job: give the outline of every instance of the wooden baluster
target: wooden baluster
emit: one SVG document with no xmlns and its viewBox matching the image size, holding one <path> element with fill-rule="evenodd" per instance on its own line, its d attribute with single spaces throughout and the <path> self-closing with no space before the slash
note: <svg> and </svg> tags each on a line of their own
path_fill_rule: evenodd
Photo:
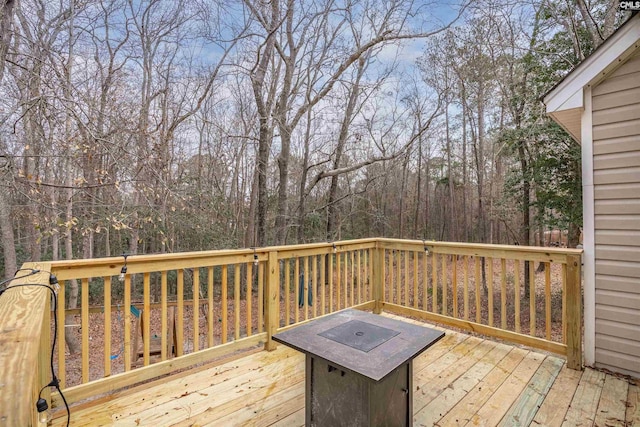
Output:
<svg viewBox="0 0 640 427">
<path fill-rule="evenodd" d="M 176 331 L 175 335 L 176 341 L 176 356 L 178 357 L 183 355 L 184 347 L 184 270 L 180 268 L 177 272 L 177 298 Z"/>
<path fill-rule="evenodd" d="M 82 382 L 85 383 L 89 381 L 89 278 L 83 278 L 81 282 L 82 289 L 81 302 L 81 330 L 82 352 Z"/>
<path fill-rule="evenodd" d="M 375 304 L 373 311 L 376 314 L 380 314 L 384 300 L 384 284 L 385 250 L 382 248 L 376 248 L 374 253 L 371 255 L 374 257 L 371 261 L 372 267 L 372 287 L 373 297 Z"/>
<path fill-rule="evenodd" d="M 221 328 L 222 328 L 221 335 L 221 341 L 223 344 L 227 342 L 228 338 L 228 328 L 227 324 L 228 316 L 228 266 L 223 264 L 222 268 L 221 287 L 221 313 L 222 317 Z"/>
<path fill-rule="evenodd" d="M 294 279 L 294 294 L 295 298 L 294 305 L 294 322 L 297 323 L 299 322 L 299 300 L 300 296 L 299 292 L 300 274 L 300 265 L 299 258 L 295 258 Z"/>
<path fill-rule="evenodd" d="M 303 278 L 304 276 L 303 285 L 303 297 L 304 317 L 305 321 L 309 319 L 309 312 L 308 307 L 309 309 L 308 303 L 310 275 L 309 268 L 309 257 L 305 255 L 304 260 L 304 267 Z"/>
<path fill-rule="evenodd" d="M 111 276 L 103 277 L 104 282 L 103 291 L 103 295 L 104 307 L 103 305 L 104 317 L 103 321 L 104 329 L 104 377 L 107 377 L 111 375 L 111 304 Z M 58 343 L 64 350 L 64 341 Z M 64 305 L 64 302 L 58 301 L 58 303 Z"/>
<path fill-rule="evenodd" d="M 438 293 L 437 286 L 437 255 L 434 253 L 432 256 L 432 267 L 431 271 L 432 281 L 432 312 L 438 314 L 437 298 Z"/>
<path fill-rule="evenodd" d="M 481 277 L 480 270 L 480 260 L 478 256 L 474 256 L 475 272 L 475 299 L 476 319 L 476 323 L 481 323 L 481 290 L 480 281 Z"/>
<path fill-rule="evenodd" d="M 349 252 L 345 252 L 344 255 L 344 281 L 343 279 L 344 285 L 344 308 L 350 307 L 349 306 L 348 297 L 350 285 L 349 282 L 348 270 L 349 258 Z"/>
<path fill-rule="evenodd" d="M 373 265 L 374 249 L 370 248 L 365 253 L 366 258 L 365 262 L 367 270 L 366 271 L 366 283 L 368 284 L 367 289 L 367 300 L 374 300 L 373 293 Z M 383 290 L 384 291 L 384 287 Z"/>
<path fill-rule="evenodd" d="M 334 310 L 333 311 L 334 297 L 334 280 L 333 282 L 334 273 L 333 269 L 334 261 L 333 263 L 334 257 L 333 253 L 329 253 L 329 269 L 328 267 L 329 274 L 328 282 L 329 290 L 329 311 L 331 314 Z"/>
<path fill-rule="evenodd" d="M 150 362 L 150 273 L 146 271 L 143 275 L 143 301 L 142 322 L 143 348 L 143 362 L 144 366 L 148 366 Z"/>
<path fill-rule="evenodd" d="M 383 295 L 386 301 L 393 303 L 393 286 L 391 285 L 385 287 L 387 280 L 387 274 L 388 276 L 388 282 L 393 284 L 393 250 L 388 250 L 384 249 L 385 256 L 383 260 L 384 265 L 383 272 L 385 275 L 383 279 L 383 291 L 387 291 Z"/>
<path fill-rule="evenodd" d="M 327 255 L 323 254 L 320 257 L 320 284 L 321 290 L 320 289 L 321 296 L 320 294 L 321 300 L 321 315 L 326 315 L 326 261 Z"/>
<path fill-rule="evenodd" d="M 397 256 L 396 265 L 395 263 L 396 269 L 396 281 L 391 285 L 396 289 L 395 293 L 396 299 L 395 303 L 401 306 L 402 302 L 402 290 L 403 286 L 402 285 L 403 281 L 402 279 L 401 270 L 402 254 L 400 250 L 396 251 Z"/>
<path fill-rule="evenodd" d="M 312 258 L 312 282 L 311 280 L 312 286 L 312 302 L 313 300 L 312 308 L 313 318 L 317 317 L 317 308 L 318 294 L 317 296 L 318 291 L 317 280 L 318 280 L 317 273 L 317 268 L 318 264 L 316 254 Z"/>
<path fill-rule="evenodd" d="M 351 274 L 351 280 L 350 293 L 351 291 L 350 300 L 351 306 L 354 306 L 356 298 L 355 299 L 356 288 L 357 284 L 355 276 L 355 256 L 354 251 L 350 252 Z"/>
<path fill-rule="evenodd" d="M 200 285 L 200 270 L 196 267 L 193 271 L 192 295 L 193 329 L 193 352 L 199 351 L 200 347 L 200 343 L 199 336 L 200 338 L 199 327 L 199 321 L 200 313 L 199 315 Z"/>
<path fill-rule="evenodd" d="M 441 254 L 441 265 L 442 287 L 442 314 L 446 316 L 448 315 L 448 299 L 447 301 L 448 293 L 448 284 L 447 282 L 448 270 L 446 258 L 448 256 L 445 254 Z"/>
<path fill-rule="evenodd" d="M 535 337 L 536 333 L 536 303 L 535 280 L 535 265 L 534 261 L 529 261 L 529 268 L 530 274 L 529 276 L 530 280 L 530 284 L 529 288 L 530 292 L 530 335 Z"/>
<path fill-rule="evenodd" d="M 209 266 L 207 269 L 207 345 L 209 348 L 214 346 L 214 296 L 213 292 L 214 274 L 213 267 Z M 165 346 L 163 343 L 163 348 Z M 164 337 L 164 331 L 163 334 Z"/>
<path fill-rule="evenodd" d="M 412 296 L 413 303 L 413 307 L 417 309 L 419 301 L 418 286 L 418 264 L 419 252 L 413 252 L 413 298 Z"/>
<path fill-rule="evenodd" d="M 428 287 L 429 283 L 428 272 L 428 255 L 426 250 L 423 255 L 423 311 L 429 311 L 428 304 Z"/>
<path fill-rule="evenodd" d="M 507 329 L 507 306 L 506 304 L 507 300 L 506 295 L 507 291 L 506 268 L 506 259 L 502 257 L 501 262 L 501 329 Z"/>
<path fill-rule="evenodd" d="M 340 310 L 341 306 L 341 253 L 338 252 L 336 255 L 336 298 L 337 302 L 336 306 L 336 310 Z"/>
<path fill-rule="evenodd" d="M 403 255 L 404 259 L 404 306 L 407 307 L 409 306 L 409 271 L 409 252 L 405 251 Z"/>
<path fill-rule="evenodd" d="M 521 296 L 520 287 L 520 260 L 514 260 L 514 265 L 515 269 L 514 273 L 515 277 L 514 282 L 514 293 L 515 299 L 514 303 L 515 313 L 515 333 L 521 333 L 521 324 L 520 301 Z"/>
<path fill-rule="evenodd" d="M 257 321 L 258 323 L 258 333 L 262 333 L 264 329 L 264 310 L 265 306 L 264 289 L 264 263 L 259 263 L 257 267 L 258 271 L 257 276 L 258 274 L 258 293 L 257 297 L 258 301 L 258 317 Z"/>
<path fill-rule="evenodd" d="M 464 298 L 463 304 L 464 306 L 464 319 L 469 321 L 469 290 L 468 286 L 469 272 L 468 266 L 469 262 L 469 256 L 465 254 L 464 258 L 463 271 L 464 278 L 463 276 Z"/>
<path fill-rule="evenodd" d="M 567 310 L 567 291 L 566 293 L 567 285 L 567 265 L 563 263 L 562 266 L 562 279 L 561 277 L 562 283 L 562 339 L 563 344 L 567 344 L 567 316 L 566 318 Z"/>
<path fill-rule="evenodd" d="M 235 264 L 234 269 L 234 340 L 240 340 L 240 264 Z"/>
<path fill-rule="evenodd" d="M 551 265 L 548 261 L 543 265 L 545 265 L 545 316 L 546 338 L 547 340 L 551 340 Z"/>
<path fill-rule="evenodd" d="M 246 285 L 247 289 L 246 294 L 246 307 L 247 309 L 246 314 L 247 324 L 246 322 L 247 337 L 252 336 L 252 296 L 253 274 L 253 263 L 247 263 L 246 266 L 247 275 L 246 276 Z"/>
<path fill-rule="evenodd" d="M 452 257 L 452 276 L 453 310 L 453 317 L 457 318 L 459 317 L 458 310 L 458 300 L 457 277 L 457 256 L 455 253 Z"/>
<path fill-rule="evenodd" d="M 349 301 L 349 297 L 351 289 L 351 281 L 349 277 L 349 256 L 350 252 L 344 252 L 344 262 L 342 266 L 343 270 L 344 284 L 344 308 L 350 307 Z"/>
<path fill-rule="evenodd" d="M 167 314 L 168 310 L 167 303 L 167 272 L 162 270 L 161 275 L 161 342 L 161 359 L 162 361 L 166 360 L 168 356 L 167 353 L 168 339 L 167 341 L 168 329 L 168 318 Z M 169 345 L 173 346 L 172 341 Z"/>
<path fill-rule="evenodd" d="M 64 297 L 65 293 L 65 281 L 61 280 L 59 283 L 57 312 L 56 314 L 57 318 L 58 328 L 57 336 L 58 342 L 58 374 L 59 384 L 62 390 L 66 387 L 66 359 L 65 350 L 66 346 L 65 337 L 66 328 L 65 323 L 65 306 L 66 302 Z"/>
<path fill-rule="evenodd" d="M 363 289 L 362 282 L 362 252 L 363 251 L 359 250 L 356 252 L 357 262 L 357 275 L 358 297 L 358 304 L 362 304 L 363 301 L 362 296 L 362 287 Z"/>
<path fill-rule="evenodd" d="M 488 325 L 493 327 L 494 321 L 494 305 L 493 282 L 494 279 L 493 274 L 493 257 L 486 258 L 488 265 Z"/>
<path fill-rule="evenodd" d="M 123 310 L 124 316 L 124 335 L 123 339 L 124 343 L 124 370 L 127 371 L 131 370 L 131 314 L 130 310 L 131 302 L 131 277 L 129 274 L 125 274 L 124 281 L 124 287 L 123 291 L 124 295 L 124 305 Z"/>
<path fill-rule="evenodd" d="M 285 291 L 284 295 L 285 303 L 285 326 L 288 326 L 290 323 L 290 307 L 291 285 L 290 276 L 291 272 L 290 259 L 284 260 L 285 280 Z"/>
</svg>

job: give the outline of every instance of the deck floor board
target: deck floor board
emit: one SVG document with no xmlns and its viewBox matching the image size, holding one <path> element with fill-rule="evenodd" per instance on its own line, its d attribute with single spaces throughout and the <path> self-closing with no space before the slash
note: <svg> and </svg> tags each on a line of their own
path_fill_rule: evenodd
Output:
<svg viewBox="0 0 640 427">
<path fill-rule="evenodd" d="M 595 425 L 612 427 L 617 426 L 625 427 L 625 420 L 626 402 L 628 394 L 628 388 L 629 384 L 625 381 L 610 375 L 606 375 L 596 415 Z"/>
<path fill-rule="evenodd" d="M 467 392 L 466 396 L 457 403 L 438 423 L 440 426 L 461 426 L 466 425 L 485 403 L 503 383 L 514 369 L 519 365 L 528 352 L 519 348 L 512 348 L 508 354 L 472 389 Z"/>
<path fill-rule="evenodd" d="M 598 371 L 587 369 L 581 378 L 569 408 L 564 422 L 562 427 L 577 426 L 592 426 L 595 420 L 597 407 L 599 402 L 605 378 L 605 374 Z"/>
<path fill-rule="evenodd" d="M 569 369 L 565 366 L 561 370 L 552 385 L 534 419 L 534 425 L 554 427 L 560 427 L 562 424 L 583 372 Z"/>
<path fill-rule="evenodd" d="M 626 413 L 625 418 L 627 423 L 633 426 L 640 425 L 640 386 L 630 384 L 629 386 L 628 397 L 626 403 Z"/>
<path fill-rule="evenodd" d="M 640 388 L 624 380 L 590 369 L 580 372 L 567 369 L 563 359 L 531 350 L 446 330 L 446 336 L 414 361 L 414 426 L 539 425 L 552 426 L 605 425 L 640 426 Z M 303 426 L 305 422 L 304 399 L 304 355 L 281 345 L 273 352 L 257 352 L 214 366 L 194 369 L 192 375 L 183 373 L 101 397 L 92 402 L 84 402 L 72 408 L 71 426 L 231 426 L 240 425 L 263 426 Z M 59 410 L 51 426 L 66 425 L 66 416 Z M 424 324 L 419 321 L 390 316 L 416 324 Z"/>
<path fill-rule="evenodd" d="M 517 400 L 504 417 L 499 425 L 503 427 L 519 425 L 525 426 L 530 425 L 545 397 L 551 387 L 563 365 L 564 361 L 555 357 L 546 357 L 538 369 Z"/>
<path fill-rule="evenodd" d="M 509 376 L 490 398 L 485 403 L 480 410 L 471 417 L 468 426 L 494 426 L 498 425 L 509 409 L 519 396 L 522 391 L 530 380 L 546 356 L 535 352 L 529 352 L 517 367 L 513 370 Z"/>
<path fill-rule="evenodd" d="M 471 367 L 461 376 L 443 388 L 439 388 L 437 392 L 433 393 L 433 398 L 427 405 L 422 408 L 416 408 L 414 403 L 414 421 L 416 424 L 433 425 L 445 415 L 453 407 L 465 397 L 510 351 L 510 346 L 499 344 L 490 351 L 481 359 Z M 421 389 L 432 389 L 430 385 L 426 384 Z"/>
</svg>

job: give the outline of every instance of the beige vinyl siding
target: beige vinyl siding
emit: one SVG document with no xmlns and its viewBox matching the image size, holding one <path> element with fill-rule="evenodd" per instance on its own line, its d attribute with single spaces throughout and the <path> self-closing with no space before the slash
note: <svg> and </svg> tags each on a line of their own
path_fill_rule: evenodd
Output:
<svg viewBox="0 0 640 427">
<path fill-rule="evenodd" d="M 636 54 L 611 75 L 592 90 L 592 102 L 595 234 L 595 271 L 596 275 L 595 306 L 596 323 L 595 328 L 596 365 L 640 377 L 640 55 Z"/>
</svg>

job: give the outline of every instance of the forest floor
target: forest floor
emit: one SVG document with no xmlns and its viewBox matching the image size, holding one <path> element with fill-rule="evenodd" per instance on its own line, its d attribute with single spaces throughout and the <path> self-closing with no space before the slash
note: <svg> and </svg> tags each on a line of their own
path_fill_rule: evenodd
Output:
<svg viewBox="0 0 640 427">
<path fill-rule="evenodd" d="M 98 311 L 89 314 L 89 381 L 104 377 L 105 354 L 104 347 L 104 312 Z M 109 360 L 112 375 L 124 372 L 124 315 L 122 305 L 116 305 L 111 314 L 111 348 Z M 562 269 L 560 265 L 552 265 L 550 274 L 551 292 L 551 341 L 562 342 Z M 465 320 L 465 299 L 463 289 L 464 267 L 460 261 L 457 266 L 457 313 L 453 313 L 452 264 L 448 263 L 447 315 Z M 362 287 L 353 286 L 352 290 L 347 289 L 346 302 L 344 284 L 340 290 L 340 301 L 338 301 L 338 287 L 334 281 L 333 300 L 333 311 L 350 306 L 352 294 L 354 304 L 371 299 L 371 291 L 363 273 Z M 407 273 L 391 279 L 400 286 L 390 296 L 388 286 L 385 290 L 385 301 L 414 306 L 413 273 L 410 268 Z M 545 272 L 535 273 L 536 336 L 542 338 L 546 337 L 545 312 Z M 80 353 L 70 354 L 67 346 L 65 350 L 65 388 L 82 383 L 82 359 Z M 516 331 L 515 298 L 512 261 L 508 261 L 507 271 L 511 271 L 506 292 L 505 314 L 506 330 Z M 194 352 L 193 313 L 192 303 L 185 301 L 183 319 L 183 353 L 188 354 Z M 493 326 L 501 327 L 502 318 L 501 301 L 501 273 L 499 260 L 495 260 L 493 290 Z M 528 295 L 524 296 L 524 276 L 520 268 L 520 323 L 521 333 L 529 335 L 530 309 Z M 208 320 L 209 312 L 207 304 L 199 304 L 199 326 L 198 349 L 208 348 Z M 476 288 L 472 264 L 468 271 L 468 320 L 476 321 Z M 213 304 L 214 326 L 214 345 L 222 344 L 222 305 L 218 294 Z M 289 322 L 284 321 L 287 316 L 287 305 L 283 297 L 280 301 L 280 325 L 295 323 L 296 317 L 295 291 L 289 292 Z M 227 343 L 235 339 L 235 310 L 233 298 L 229 298 L 227 304 Z M 241 299 L 239 303 L 240 314 L 237 321 L 240 327 L 239 337 L 247 337 L 247 299 Z M 480 324 L 489 324 L 488 298 L 480 283 Z M 161 334 L 161 314 L 159 308 L 151 308 L 150 327 L 152 337 Z M 263 329 L 258 327 L 258 299 L 255 290 L 252 296 L 251 312 L 252 335 Z M 308 307 L 308 319 L 322 314 L 321 290 L 313 295 L 313 306 Z M 67 328 L 76 340 L 81 343 L 80 315 L 78 314 Z M 422 284 L 423 272 L 418 271 L 417 306 L 423 310 L 425 288 Z M 426 303 L 428 311 L 433 311 L 431 276 L 429 272 Z M 441 267 L 437 275 L 438 288 L 437 311 L 442 314 Z M 137 333 L 140 349 L 142 345 L 139 327 L 135 317 L 131 314 L 131 331 Z M 325 286 L 325 311 L 330 311 L 329 288 Z M 305 320 L 304 307 L 298 310 L 298 320 Z M 56 367 L 58 354 L 56 348 L 54 355 Z M 135 306 L 141 309 L 142 303 L 136 302 Z"/>
</svg>

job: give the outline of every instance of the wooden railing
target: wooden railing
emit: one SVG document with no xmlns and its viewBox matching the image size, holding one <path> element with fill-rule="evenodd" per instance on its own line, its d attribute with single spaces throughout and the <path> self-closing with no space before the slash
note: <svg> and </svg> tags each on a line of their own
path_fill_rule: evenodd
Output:
<svg viewBox="0 0 640 427">
<path fill-rule="evenodd" d="M 72 402 L 165 374 L 264 343 L 265 349 L 275 348 L 271 336 L 280 329 L 351 306 L 373 307 L 370 284 L 371 270 L 370 253 L 376 246 L 376 238 L 355 241 L 253 249 L 136 256 L 53 262 L 51 268 L 59 279 L 61 290 L 69 296 L 74 280 L 79 288 L 79 308 L 60 305 L 57 312 L 59 340 L 55 356 L 60 382 L 68 401 Z M 67 349 L 65 334 L 78 342 L 79 351 L 71 355 Z M 58 404 L 58 396 L 54 393 L 54 402 Z"/>
<path fill-rule="evenodd" d="M 50 301 L 51 297 L 50 291 L 42 286 L 24 286 L 32 284 L 48 286 L 49 282 L 49 273 L 50 267 L 48 263 L 26 263 L 16 275 L 21 277 L 10 282 L 8 288 L 0 297 L 0 373 L 0 426 L 38 426 L 38 415 L 36 404 L 40 390 L 44 388 L 41 396 L 49 400 L 49 390 L 46 386 L 51 380 L 50 358 L 51 354 L 49 328 Z"/>
<path fill-rule="evenodd" d="M 376 265 L 379 269 L 382 303 L 378 305 L 378 309 L 409 315 L 560 354 L 566 356 L 568 366 L 574 369 L 582 369 L 581 333 L 582 327 L 581 250 L 568 249 L 434 242 L 413 242 L 389 239 L 379 239 Z"/>
<path fill-rule="evenodd" d="M 268 350 L 276 347 L 270 337 L 278 331 L 347 307 L 393 312 L 425 319 L 566 355 L 569 367 L 581 368 L 581 321 L 580 251 L 567 249 L 485 245 L 382 239 L 363 239 L 341 242 L 250 249 L 120 257 L 52 262 L 50 268 L 60 281 L 60 294 L 69 296 L 75 281 L 79 289 L 80 308 L 71 308 L 62 298 L 55 315 L 58 320 L 58 343 L 54 355 L 58 376 L 67 400 L 73 402 L 209 361 L 240 350 L 262 346 Z M 79 350 L 76 354 L 68 353 L 66 339 L 76 339 Z M 32 347 L 28 354 L 46 356 Z M 60 404 L 58 395 L 53 392 L 54 407 Z M 0 328 L 7 321 L 0 317 Z M 0 358 L 0 369 L 6 369 Z"/>
</svg>

